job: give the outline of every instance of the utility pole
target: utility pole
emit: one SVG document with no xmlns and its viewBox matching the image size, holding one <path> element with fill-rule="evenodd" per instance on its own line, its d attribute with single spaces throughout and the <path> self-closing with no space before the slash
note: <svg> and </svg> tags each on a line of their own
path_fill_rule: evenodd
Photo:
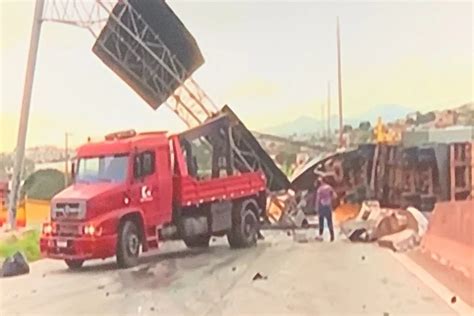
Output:
<svg viewBox="0 0 474 316">
<path fill-rule="evenodd" d="M 71 136 L 71 134 L 67 132 L 65 132 L 65 174 L 64 172 L 65 187 L 69 186 L 68 185 L 69 174 L 68 170 L 69 160 L 68 139 L 69 136 Z"/>
<path fill-rule="evenodd" d="M 330 100 L 331 96 L 330 91 L 330 83 L 328 80 L 328 87 L 327 104 L 327 129 L 328 137 L 331 138 L 331 117 Z"/>
<path fill-rule="evenodd" d="M 341 67 L 340 36 L 339 17 L 337 17 L 337 52 L 338 74 L 338 80 L 339 112 L 339 146 L 342 147 L 343 143 L 343 119 L 342 98 L 342 82 Z"/>
<path fill-rule="evenodd" d="M 16 229 L 16 211 L 19 192 L 24 159 L 25 148 L 29 114 L 33 83 L 35 69 L 40 35 L 44 5 L 45 0 L 36 0 L 32 30 L 31 34 L 29 50 L 22 102 L 20 118 L 15 156 L 14 167 L 12 181 L 12 188 L 10 193 L 10 197 L 8 215 L 8 223 L 12 229 Z"/>
<path fill-rule="evenodd" d="M 325 137 L 325 118 L 324 107 L 324 103 L 322 103 L 321 106 L 321 138 L 324 139 Z"/>
</svg>

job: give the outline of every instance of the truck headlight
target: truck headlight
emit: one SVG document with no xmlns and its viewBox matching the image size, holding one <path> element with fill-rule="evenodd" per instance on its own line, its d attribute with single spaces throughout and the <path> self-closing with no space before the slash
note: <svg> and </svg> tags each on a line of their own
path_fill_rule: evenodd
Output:
<svg viewBox="0 0 474 316">
<path fill-rule="evenodd" d="M 53 228 L 51 224 L 52 223 L 44 223 L 42 229 L 42 231 L 44 235 L 48 235 L 52 234 L 53 230 Z"/>
<path fill-rule="evenodd" d="M 88 224 L 90 225 L 85 225 L 83 231 L 85 235 L 94 236 L 100 236 L 102 233 L 102 228 L 100 227 L 95 227 L 94 225 Z"/>
</svg>

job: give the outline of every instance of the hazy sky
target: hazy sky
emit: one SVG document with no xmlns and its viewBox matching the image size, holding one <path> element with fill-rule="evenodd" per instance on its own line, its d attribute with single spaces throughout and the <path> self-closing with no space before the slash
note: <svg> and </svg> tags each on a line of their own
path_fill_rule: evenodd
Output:
<svg viewBox="0 0 474 316">
<path fill-rule="evenodd" d="M 342 41 L 344 104 L 346 117 L 354 117 L 380 104 L 399 104 L 424 111 L 455 106 L 473 100 L 473 5 L 469 2 L 315 2 L 237 2 L 169 1 L 170 5 L 195 37 L 207 61 L 193 76 L 219 105 L 230 104 L 251 129 L 263 129 L 303 115 L 319 117 L 321 104 L 326 100 L 327 80 L 331 81 L 334 93 L 336 89 L 336 16 L 340 16 Z M 183 126 L 173 113 L 164 107 L 155 112 L 91 52 L 93 37 L 83 29 L 48 22 L 43 24 L 31 109 L 27 145 L 50 144 L 62 145 L 65 131 L 72 132 L 71 142 L 75 145 L 84 141 L 88 135 L 98 136 L 111 131 L 129 128 L 141 130 L 181 130 Z M 13 149 L 15 145 L 34 4 L 31 0 L 1 0 L 1 42 L 0 46 L 1 86 L 0 151 Z M 332 104 L 336 104 L 337 98 L 333 92 Z"/>
</svg>

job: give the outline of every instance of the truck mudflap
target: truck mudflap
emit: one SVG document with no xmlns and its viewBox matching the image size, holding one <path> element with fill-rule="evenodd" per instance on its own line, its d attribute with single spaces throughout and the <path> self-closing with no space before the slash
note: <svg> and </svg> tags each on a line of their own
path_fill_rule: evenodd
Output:
<svg viewBox="0 0 474 316">
<path fill-rule="evenodd" d="M 42 256 L 44 257 L 56 259 L 78 259 L 82 260 L 93 259 L 100 259 L 114 256 L 116 247 L 117 235 L 105 235 L 107 236 L 93 237 L 77 237 L 71 238 L 55 236 L 42 236 L 40 240 L 40 248 Z"/>
</svg>

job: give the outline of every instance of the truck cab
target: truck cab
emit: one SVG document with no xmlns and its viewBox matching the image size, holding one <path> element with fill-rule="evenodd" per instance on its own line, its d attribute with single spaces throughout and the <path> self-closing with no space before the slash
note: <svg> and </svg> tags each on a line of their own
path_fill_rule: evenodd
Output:
<svg viewBox="0 0 474 316">
<path fill-rule="evenodd" d="M 265 176 L 259 172 L 229 174 L 224 177 L 198 177 L 193 153 L 183 144 L 187 141 L 178 135 L 167 137 L 165 132 L 136 133 L 132 130 L 107 135 L 103 141 L 87 143 L 78 148 L 76 161 L 73 166 L 73 184 L 52 198 L 50 222 L 44 224 L 40 244 L 42 254 L 47 257 L 64 260 L 71 269 L 80 268 L 85 260 L 116 256 L 119 268 L 137 265 L 139 252 L 158 247 L 160 241 L 168 239 L 183 239 L 188 247 L 208 247 L 210 235 L 228 235 L 230 246 L 243 247 L 255 244 L 259 218 L 265 207 Z"/>
</svg>

